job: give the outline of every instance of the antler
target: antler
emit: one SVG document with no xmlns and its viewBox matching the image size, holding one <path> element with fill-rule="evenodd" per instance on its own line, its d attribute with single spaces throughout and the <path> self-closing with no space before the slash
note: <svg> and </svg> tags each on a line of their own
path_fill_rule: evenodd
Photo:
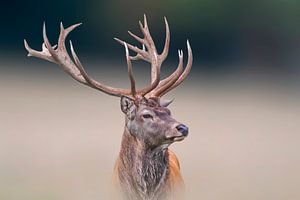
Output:
<svg viewBox="0 0 300 200">
<path fill-rule="evenodd" d="M 129 31 L 127 32 L 135 39 L 142 44 L 142 49 L 127 43 L 117 38 L 114 39 L 125 47 L 126 57 L 128 69 L 128 73 L 131 85 L 131 90 L 111 87 L 96 81 L 90 77 L 88 75 L 75 52 L 71 40 L 70 43 L 72 58 L 68 53 L 65 46 L 65 39 L 69 33 L 81 24 L 81 23 L 73 25 L 65 29 L 61 22 L 60 27 L 60 33 L 57 45 L 51 46 L 46 34 L 46 28 L 44 23 L 43 28 L 43 38 L 42 51 L 37 51 L 29 47 L 28 43 L 24 39 L 24 46 L 28 52 L 28 56 L 32 56 L 49 61 L 58 65 L 75 80 L 81 83 L 110 95 L 117 96 L 131 96 L 135 98 L 139 97 L 143 97 L 148 94 L 151 97 L 160 97 L 177 86 L 182 83 L 190 71 L 192 64 L 192 51 L 189 43 L 187 40 L 188 56 L 188 61 L 184 71 L 182 73 L 183 67 L 183 54 L 182 50 L 178 50 L 179 58 L 179 63 L 177 69 L 169 76 L 163 80 L 160 80 L 160 71 L 162 63 L 166 58 L 169 52 L 170 34 L 168 23 L 165 17 L 166 35 L 164 48 L 161 54 L 158 54 L 156 47 L 149 30 L 146 17 L 144 14 L 144 25 L 139 21 L 140 28 L 144 36 L 143 39 Z M 143 60 L 151 64 L 151 84 L 140 90 L 136 90 L 131 60 Z M 137 56 L 129 56 L 129 49 L 137 53 Z"/>
<path fill-rule="evenodd" d="M 179 59 L 179 63 L 177 69 L 169 76 L 163 80 L 159 80 L 161 66 L 163 62 L 166 58 L 168 54 L 169 50 L 170 38 L 170 32 L 168 23 L 166 17 L 164 18 L 166 31 L 165 42 L 164 48 L 161 54 L 158 54 L 153 40 L 150 34 L 148 26 L 147 21 L 146 15 L 144 15 L 144 27 L 140 21 L 139 22 L 141 30 L 145 38 L 141 38 L 134 34 L 129 31 L 128 32 L 132 37 L 142 44 L 142 49 L 139 48 L 130 44 L 127 44 L 128 48 L 134 52 L 137 53 L 136 56 L 129 56 L 129 60 L 143 60 L 147 62 L 151 63 L 151 85 L 148 90 L 144 95 L 150 92 L 149 95 L 151 97 L 160 97 L 176 87 L 184 81 L 189 73 L 191 69 L 193 57 L 192 52 L 189 42 L 187 40 L 188 58 L 188 62 L 183 72 L 183 54 L 182 50 L 178 50 Z M 125 42 L 117 38 L 115 38 L 116 41 L 125 46 L 126 44 Z"/>
<path fill-rule="evenodd" d="M 70 47 L 73 59 L 72 60 L 66 49 L 65 44 L 65 40 L 68 34 L 77 27 L 82 24 L 81 23 L 73 25 L 65 29 L 61 22 L 60 29 L 60 33 L 58 41 L 58 45 L 52 46 L 51 45 L 46 34 L 46 28 L 44 23 L 43 28 L 43 39 L 44 41 L 42 45 L 42 51 L 37 51 L 29 47 L 29 45 L 25 39 L 24 42 L 25 47 L 28 52 L 28 56 L 31 56 L 46 60 L 50 62 L 54 63 L 58 65 L 68 74 L 74 79 L 79 82 L 93 88 L 101 91 L 107 94 L 115 96 L 120 96 L 124 95 L 129 96 L 135 96 L 135 91 L 130 90 L 126 89 L 116 88 L 108 86 L 96 81 L 90 77 L 88 75 L 75 52 L 71 40 L 70 43 Z M 130 66 L 128 67 L 129 76 L 132 77 L 132 70 L 129 70 Z M 136 88 L 133 85 L 132 88 Z M 131 83 L 134 84 L 134 82 Z"/>
<path fill-rule="evenodd" d="M 134 34 L 129 31 L 128 32 L 131 36 L 143 45 L 143 49 L 140 49 L 137 47 L 127 43 L 117 38 L 114 38 L 116 41 L 133 51 L 137 53 L 137 55 L 133 57 L 132 56 L 128 56 L 127 60 L 135 60 L 140 59 L 150 63 L 152 71 L 151 76 L 151 84 L 139 92 L 138 91 L 139 95 L 144 96 L 148 93 L 155 89 L 158 85 L 160 81 L 160 68 L 162 63 L 165 58 L 163 54 L 162 55 L 158 55 L 155 45 L 149 30 L 147 20 L 145 14 L 144 17 L 144 25 L 139 21 L 140 28 L 144 36 L 144 38 L 140 38 L 140 37 Z"/>
</svg>

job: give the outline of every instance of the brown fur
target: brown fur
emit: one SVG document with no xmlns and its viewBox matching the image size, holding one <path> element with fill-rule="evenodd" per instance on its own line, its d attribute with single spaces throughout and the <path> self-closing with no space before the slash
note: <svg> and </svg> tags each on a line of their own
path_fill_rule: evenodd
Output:
<svg viewBox="0 0 300 200">
<path fill-rule="evenodd" d="M 181 189 L 184 187 L 184 183 L 183 179 L 181 175 L 180 169 L 180 165 L 177 157 L 176 154 L 169 149 L 168 150 L 168 160 L 169 164 L 168 169 L 168 174 L 166 178 L 167 180 L 168 190 L 172 191 L 173 190 Z M 114 168 L 113 177 L 113 183 L 116 187 L 120 187 L 119 172 L 120 159 L 119 157 L 116 161 Z"/>
<path fill-rule="evenodd" d="M 173 197 L 177 194 L 176 192 L 182 190 L 184 185 L 181 175 L 179 162 L 175 154 L 167 148 L 162 148 L 158 147 L 157 149 L 148 151 L 138 140 L 128 132 L 126 127 L 123 135 L 120 153 L 115 165 L 113 177 L 113 183 L 120 191 L 125 199 L 143 200 L 154 199 L 174 199 Z M 152 169 L 152 174 L 156 179 L 152 182 L 146 179 L 148 175 L 145 173 L 140 173 L 145 167 L 147 165 L 146 169 Z M 143 185 L 143 180 L 147 180 L 146 185 Z M 158 165 L 158 168 L 154 167 Z"/>
</svg>

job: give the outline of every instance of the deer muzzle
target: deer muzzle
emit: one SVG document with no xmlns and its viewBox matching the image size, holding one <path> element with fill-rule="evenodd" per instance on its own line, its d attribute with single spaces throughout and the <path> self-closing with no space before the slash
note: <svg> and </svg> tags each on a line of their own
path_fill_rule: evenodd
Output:
<svg viewBox="0 0 300 200">
<path fill-rule="evenodd" d="M 174 131 L 171 133 L 173 134 L 171 134 L 166 137 L 167 139 L 168 140 L 172 142 L 181 141 L 186 137 L 187 137 L 189 130 L 187 126 L 183 124 L 180 124 L 176 126 Z"/>
</svg>

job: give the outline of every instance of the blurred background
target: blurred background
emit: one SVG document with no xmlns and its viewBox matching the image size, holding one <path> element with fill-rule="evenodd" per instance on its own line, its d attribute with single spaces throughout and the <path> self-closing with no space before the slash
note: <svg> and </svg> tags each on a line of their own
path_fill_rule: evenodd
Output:
<svg viewBox="0 0 300 200">
<path fill-rule="evenodd" d="M 114 163 L 118 154 L 124 122 L 119 106 L 119 98 L 111 97 L 78 84 L 55 65 L 35 58 L 27 58 L 23 43 L 25 37 L 32 48 L 40 50 L 42 42 L 42 23 L 46 22 L 48 36 L 52 44 L 56 43 L 59 32 L 59 23 L 63 22 L 65 26 L 80 22 L 84 23 L 69 35 L 82 62 L 91 76 L 100 81 L 116 87 L 129 87 L 124 50 L 112 37 L 117 37 L 136 44 L 127 34 L 127 29 L 139 35 L 138 20 L 142 20 L 143 14 L 147 13 L 150 30 L 160 51 L 163 46 L 165 33 L 163 17 L 167 17 L 171 31 L 171 49 L 167 60 L 162 67 L 162 73 L 165 77 L 177 67 L 177 49 L 183 49 L 186 58 L 186 39 L 190 40 L 194 55 L 194 64 L 188 79 L 179 87 L 165 97 L 176 99 L 170 107 L 175 118 L 190 126 L 190 135 L 186 140 L 171 146 L 179 157 L 186 186 L 186 199 L 228 200 L 299 199 L 300 171 L 300 66 L 300 1 L 293 0 L 253 1 L 190 0 L 140 1 L 135 0 L 93 1 L 62 1 L 18 1 L 13 0 L 1 3 L 0 10 L 0 165 L 0 200 L 50 200 L 113 199 L 110 181 Z M 149 81 L 149 66 L 141 62 L 136 62 L 133 69 L 140 88 Z"/>
</svg>

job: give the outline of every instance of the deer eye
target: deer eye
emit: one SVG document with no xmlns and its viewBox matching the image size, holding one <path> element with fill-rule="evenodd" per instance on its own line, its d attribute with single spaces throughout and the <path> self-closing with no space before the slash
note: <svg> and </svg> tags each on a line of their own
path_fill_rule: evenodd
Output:
<svg viewBox="0 0 300 200">
<path fill-rule="evenodd" d="M 152 120 L 153 116 L 149 114 L 144 114 L 141 116 L 145 119 L 147 119 L 151 118 Z"/>
</svg>

